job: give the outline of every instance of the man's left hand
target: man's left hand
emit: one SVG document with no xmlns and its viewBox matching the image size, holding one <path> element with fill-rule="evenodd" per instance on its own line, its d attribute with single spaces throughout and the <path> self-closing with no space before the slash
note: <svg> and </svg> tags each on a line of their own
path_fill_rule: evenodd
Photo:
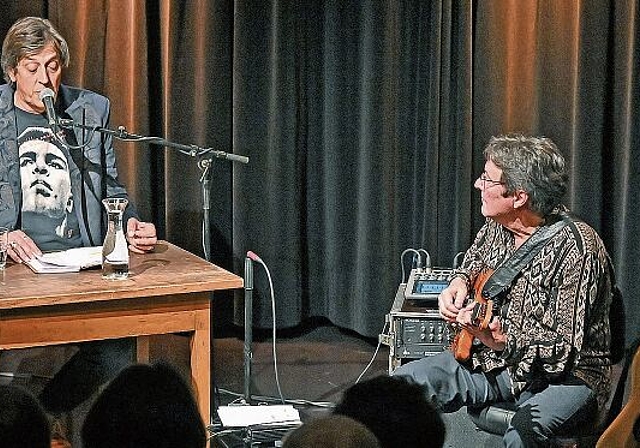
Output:
<svg viewBox="0 0 640 448">
<path fill-rule="evenodd" d="M 153 223 L 139 221 L 135 218 L 130 218 L 127 222 L 127 239 L 129 243 L 129 248 L 132 252 L 139 253 L 145 253 L 153 250 L 157 242 L 156 229 Z"/>
</svg>

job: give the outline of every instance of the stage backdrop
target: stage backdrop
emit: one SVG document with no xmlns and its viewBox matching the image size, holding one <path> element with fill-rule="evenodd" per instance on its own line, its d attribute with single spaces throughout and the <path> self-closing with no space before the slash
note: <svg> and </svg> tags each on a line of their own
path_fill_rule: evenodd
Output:
<svg viewBox="0 0 640 448">
<path fill-rule="evenodd" d="M 69 41 L 73 60 L 64 80 L 108 95 L 112 101 L 112 124 L 134 132 L 249 156 L 249 165 L 214 162 L 210 205 L 212 260 L 242 275 L 246 250 L 260 254 L 273 276 L 278 328 L 297 326 L 312 317 L 324 317 L 339 326 L 373 338 L 381 331 L 401 277 L 400 255 L 405 248 L 425 248 L 436 265 L 451 266 L 455 254 L 467 248 L 481 223 L 479 194 L 471 187 L 483 164 L 482 149 L 492 135 L 515 131 L 550 136 L 565 152 L 572 174 L 567 204 L 600 232 L 615 262 L 618 281 L 626 297 L 629 339 L 640 329 L 640 307 L 635 292 L 640 288 L 639 225 L 640 173 L 640 11 L 636 0 L 494 0 L 388 1 L 117 0 L 30 0 L 3 5 L 2 34 L 17 17 L 33 13 L 50 18 Z M 144 217 L 156 221 L 162 237 L 202 255 L 203 185 L 198 160 L 170 149 L 118 143 L 119 170 Z M 256 264 L 255 327 L 271 326 L 271 306 L 266 273 Z"/>
</svg>

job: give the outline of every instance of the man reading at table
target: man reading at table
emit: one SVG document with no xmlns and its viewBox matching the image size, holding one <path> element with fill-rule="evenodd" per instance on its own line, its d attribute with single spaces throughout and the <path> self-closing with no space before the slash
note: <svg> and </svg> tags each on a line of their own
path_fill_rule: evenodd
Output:
<svg viewBox="0 0 640 448">
<path fill-rule="evenodd" d="M 59 116 L 90 127 L 108 127 L 109 99 L 90 91 L 62 85 L 62 72 L 69 62 L 69 50 L 66 42 L 48 20 L 35 17 L 27 17 L 17 21 L 8 32 L 2 47 L 1 66 L 8 84 L 0 86 L 0 226 L 10 227 L 8 255 L 16 262 L 20 263 L 46 251 L 101 245 L 104 237 L 104 212 L 101 200 L 105 197 L 127 197 L 126 191 L 118 179 L 112 139 L 97 132 L 87 137 L 80 128 L 74 132 L 54 126 L 52 131 L 41 96 L 42 89 L 51 89 L 55 97 L 55 108 Z M 47 411 L 52 414 L 68 412 L 86 399 L 130 361 L 133 351 L 130 339 L 82 343 L 80 349 L 46 386 L 40 397 Z M 124 213 L 129 249 L 140 254 L 152 250 L 157 242 L 155 224 L 140 221 L 131 203 Z M 68 149 L 81 143 L 83 149 Z"/>
</svg>

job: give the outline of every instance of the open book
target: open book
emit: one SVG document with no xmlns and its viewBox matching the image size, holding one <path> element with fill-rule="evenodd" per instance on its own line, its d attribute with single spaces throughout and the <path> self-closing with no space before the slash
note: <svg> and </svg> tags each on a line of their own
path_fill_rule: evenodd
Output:
<svg viewBox="0 0 640 448">
<path fill-rule="evenodd" d="M 49 252 L 24 263 L 36 273 L 63 273 L 78 272 L 82 269 L 85 269 L 101 265 L 102 261 L 102 246 L 93 246 L 91 247 L 85 247 L 69 249 L 64 251 Z"/>
</svg>

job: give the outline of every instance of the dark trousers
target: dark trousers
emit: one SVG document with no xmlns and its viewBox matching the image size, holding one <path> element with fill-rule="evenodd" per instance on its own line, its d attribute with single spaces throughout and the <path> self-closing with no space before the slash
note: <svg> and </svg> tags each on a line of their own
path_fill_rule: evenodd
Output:
<svg viewBox="0 0 640 448">
<path fill-rule="evenodd" d="M 73 356 L 55 375 L 45 386 L 39 397 L 42 404 L 47 412 L 54 415 L 70 412 L 97 392 L 101 386 L 115 377 L 121 370 L 132 362 L 135 343 L 133 339 L 115 339 L 113 340 L 92 341 L 79 344 L 79 350 Z"/>
<path fill-rule="evenodd" d="M 394 374 L 408 377 L 423 386 L 428 399 L 444 412 L 454 412 L 464 406 L 480 407 L 498 401 L 510 401 L 516 404 L 517 410 L 503 438 L 503 446 L 510 448 L 548 446 L 550 439 L 556 435 L 566 432 L 585 422 L 592 421 L 598 413 L 596 397 L 592 390 L 584 384 L 553 384 L 548 386 L 536 393 L 524 392 L 518 397 L 513 396 L 508 370 L 504 369 L 498 372 L 486 374 L 478 370 L 472 371 L 456 361 L 451 352 L 447 351 L 434 356 L 407 363 L 395 370 Z"/>
</svg>

